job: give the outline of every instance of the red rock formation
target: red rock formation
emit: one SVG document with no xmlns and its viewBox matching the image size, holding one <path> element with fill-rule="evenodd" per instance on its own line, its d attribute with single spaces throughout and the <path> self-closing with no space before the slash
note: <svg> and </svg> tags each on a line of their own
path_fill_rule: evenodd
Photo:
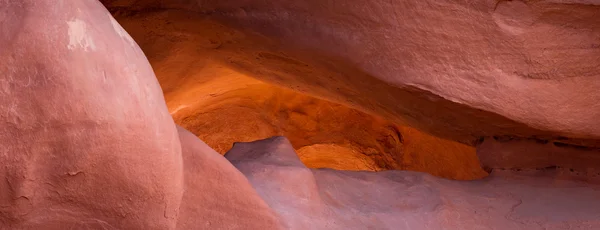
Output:
<svg viewBox="0 0 600 230">
<path fill-rule="evenodd" d="M 349 1 L 342 3 L 334 1 L 238 1 L 194 1 L 179 0 L 161 1 L 142 0 L 138 1 L 119 1 L 106 5 L 117 14 L 120 22 L 134 34 L 142 31 L 139 41 L 151 58 L 158 62 L 158 75 L 172 79 L 167 82 L 192 75 L 205 65 L 207 59 L 221 62 L 259 79 L 302 91 L 380 115 L 394 122 L 405 124 L 438 136 L 472 144 L 481 137 L 507 135 L 553 139 L 562 136 L 573 139 L 582 138 L 586 146 L 600 146 L 594 139 L 600 139 L 599 79 L 600 47 L 598 43 L 600 36 L 600 9 L 596 1 L 578 2 L 558 1 L 489 1 L 467 2 L 427 0 L 423 1 Z M 163 85 L 168 94 L 175 85 L 167 83 Z M 160 74 L 168 69 L 174 74 Z"/>
<path fill-rule="evenodd" d="M 94 1 L 79 1 L 61 5 L 53 1 L 0 2 L 0 16 L 9 18 L 11 23 L 1 23 L 0 57 L 3 61 L 0 65 L 0 122 L 0 221 L 0 229 L 169 229 L 232 228 L 275 229 L 279 226 L 277 218 L 251 187 L 245 177 L 220 155 L 183 129 L 177 130 L 167 109 L 158 83 L 142 52 L 129 36 L 100 4 Z"/>
<path fill-rule="evenodd" d="M 428 172 L 441 177 L 464 180 L 481 178 L 487 175 L 481 168 L 473 147 L 431 136 L 410 128 L 397 126 L 378 117 L 366 114 L 351 108 L 257 81 L 240 74 L 220 69 L 221 77 L 215 77 L 207 81 L 200 81 L 214 69 L 201 71 L 196 77 L 201 83 L 194 84 L 193 90 L 176 92 L 196 99 L 197 103 L 171 109 L 175 121 L 198 136 L 210 146 L 223 154 L 230 149 L 234 142 L 247 142 L 279 135 L 288 137 L 304 163 L 311 168 L 330 168 L 344 170 L 361 170 L 378 171 L 391 169 L 410 170 Z"/>
<path fill-rule="evenodd" d="M 105 2 L 107 6 L 140 44 L 155 68 L 169 107 L 174 110 L 200 105 L 203 98 L 192 96 L 205 89 L 199 86 L 222 75 L 235 72 L 345 105 L 363 112 L 380 116 L 393 123 L 414 128 L 435 136 L 475 146 L 484 138 L 511 136 L 515 139 L 531 139 L 594 148 L 600 148 L 600 116 L 598 104 L 600 83 L 598 64 L 600 55 L 597 42 L 600 37 L 600 9 L 595 2 L 539 1 L 481 1 L 469 4 L 455 1 L 403 1 L 375 2 L 353 1 L 342 3 L 311 1 L 299 2 L 288 0 L 274 2 L 248 1 L 190 1 L 180 0 L 161 1 L 142 0 Z M 218 147 L 221 153 L 226 148 Z"/>
<path fill-rule="evenodd" d="M 309 228 L 354 229 L 467 229 L 471 228 L 528 229 L 600 229 L 599 181 L 591 177 L 581 178 L 562 171 L 547 170 L 520 172 L 495 170 L 490 177 L 475 181 L 453 181 L 407 171 L 361 172 L 308 169 L 302 164 L 289 141 L 282 136 L 251 143 L 237 143 L 226 155 L 234 166 L 184 129 L 176 127 L 167 107 L 183 112 L 187 105 L 196 110 L 204 98 L 193 98 L 204 84 L 185 84 L 208 79 L 193 77 L 197 66 L 235 68 L 257 78 L 339 102 L 457 141 L 472 142 L 484 136 L 526 136 L 537 141 L 552 140 L 546 144 L 515 141 L 505 147 L 486 138 L 479 147 L 479 155 L 492 167 L 536 166 L 567 160 L 556 166 L 577 167 L 594 164 L 568 155 L 595 152 L 598 136 L 597 50 L 598 8 L 593 2 L 562 4 L 546 1 L 526 2 L 512 1 L 472 3 L 417 1 L 388 6 L 377 2 L 301 2 L 284 0 L 275 2 L 233 1 L 146 1 L 112 0 L 105 3 L 133 7 L 122 12 L 153 9 L 158 12 L 127 15 L 125 20 L 134 24 L 146 20 L 146 26 L 130 27 L 153 35 L 141 40 L 153 62 L 158 63 L 157 73 L 181 73 L 160 75 L 167 103 L 141 48 L 97 1 L 0 0 L 0 135 L 0 229 L 304 229 Z M 474 152 L 472 147 L 403 127 L 403 157 L 410 157 L 413 168 L 426 168 L 430 162 L 456 162 Z M 513 161 L 523 150 L 534 149 L 533 154 L 544 162 Z M 226 18 L 232 29 L 203 17 L 209 14 Z M 578 147 L 583 152 L 553 149 L 554 142 Z M 427 172 L 449 174 L 456 164 Z M 260 34 L 233 29 L 244 25 Z M 189 10 L 185 12 L 173 11 L 161 11 L 164 7 Z M 292 121 L 308 121 L 319 116 L 313 116 Z"/>
<path fill-rule="evenodd" d="M 278 219 L 267 204 L 261 199 L 245 177 L 223 157 L 200 140 L 193 134 L 178 126 L 179 136 L 181 141 L 185 177 L 184 193 L 179 211 L 179 218 L 176 229 L 277 229 L 281 227 Z"/>
<path fill-rule="evenodd" d="M 165 104 L 161 90 L 143 53 L 136 44 L 99 2 L 90 0 L 58 3 L 50 0 L 25 0 L 21 1 L 0 1 L 0 48 L 0 122 L 0 228 L 5 229 L 113 229 L 173 229 L 177 223 L 183 190 L 183 165 L 178 134 Z"/>
<path fill-rule="evenodd" d="M 398 159 L 402 154 L 402 143 L 399 139 L 396 126 L 379 118 L 365 114 L 342 105 L 332 103 L 260 82 L 239 74 L 231 74 L 226 77 L 219 77 L 214 80 L 201 84 L 203 90 L 194 94 L 195 98 L 201 98 L 198 103 L 173 112 L 174 121 L 196 134 L 203 140 L 222 154 L 229 150 L 234 142 L 244 142 L 262 139 L 277 135 L 284 135 L 290 138 L 297 149 L 302 149 L 306 156 L 311 155 L 326 157 L 311 150 L 313 145 L 332 145 L 357 153 L 352 157 L 348 157 L 343 163 L 327 165 L 331 167 L 345 169 L 354 164 L 352 159 L 371 161 L 373 170 L 390 169 L 400 168 Z M 342 154 L 335 154 L 330 157 L 338 157 Z M 228 82 L 222 86 L 217 82 Z"/>
<path fill-rule="evenodd" d="M 524 169 L 563 168 L 590 176 L 600 176 L 600 149 L 592 149 L 579 146 L 566 144 L 558 142 L 543 142 L 523 139 L 511 140 L 497 138 L 495 139 L 486 139 L 477 149 L 477 154 L 483 166 L 490 169 L 496 168 L 517 170 Z M 527 157 L 522 157 L 524 152 Z"/>
<path fill-rule="evenodd" d="M 201 21 L 194 30 L 198 35 L 185 30 L 171 35 L 173 29 L 158 27 L 154 29 L 145 27 L 139 22 L 148 18 L 134 15 L 127 17 L 121 17 L 120 20 L 146 53 L 157 74 L 160 83 L 165 92 L 166 101 L 176 122 L 194 133 L 220 153 L 224 153 L 231 148 L 232 143 L 242 141 L 252 141 L 276 135 L 284 135 L 289 138 L 310 167 L 324 167 L 342 169 L 365 170 L 406 169 L 429 172 L 439 176 L 455 179 L 475 179 L 486 175 L 479 166 L 473 149 L 465 146 L 461 148 L 445 147 L 462 145 L 438 140 L 434 137 L 422 139 L 427 135 L 412 129 L 405 130 L 416 138 L 406 137 L 410 140 L 424 140 L 423 144 L 412 141 L 410 146 L 405 146 L 401 143 L 397 126 L 380 118 L 338 104 L 307 96 L 253 79 L 242 73 L 232 70 L 230 66 L 212 60 L 209 56 L 220 57 L 219 53 L 212 49 L 220 44 L 210 44 L 223 36 L 236 36 L 233 30 L 223 32 L 224 28 L 211 21 Z M 168 37 L 179 37 L 174 40 L 164 38 Z M 431 146 L 424 149 L 415 146 Z M 429 144 L 428 141 L 435 141 L 435 145 Z M 207 44 L 197 42 L 207 40 Z M 404 146 L 409 154 L 404 154 Z M 421 153 L 409 149 L 418 149 Z M 317 153 L 316 148 L 323 152 Z"/>
</svg>

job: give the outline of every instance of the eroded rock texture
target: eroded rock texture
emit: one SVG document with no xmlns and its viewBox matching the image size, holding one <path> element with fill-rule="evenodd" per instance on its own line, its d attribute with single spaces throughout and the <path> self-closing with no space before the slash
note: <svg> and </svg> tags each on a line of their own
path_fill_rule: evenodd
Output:
<svg viewBox="0 0 600 230">
<path fill-rule="evenodd" d="M 228 69 L 264 81 L 339 103 L 369 114 L 374 114 L 394 124 L 413 127 L 428 134 L 474 146 L 484 139 L 507 137 L 545 142 L 559 141 L 571 145 L 595 149 L 600 148 L 600 108 L 597 102 L 600 97 L 600 68 L 600 7 L 597 1 L 408 1 L 308 1 L 300 2 L 289 0 L 272 2 L 256 1 L 188 1 L 184 0 L 154 1 L 150 0 L 124 1 L 104 1 L 106 5 L 140 44 L 154 66 L 170 110 L 200 104 L 203 98 L 193 97 L 205 79 L 214 79 L 219 75 L 215 68 Z"/>
<path fill-rule="evenodd" d="M 244 71 L 256 78 L 294 88 L 380 114 L 394 121 L 404 123 L 443 137 L 470 143 L 483 136 L 510 135 L 554 137 L 560 135 L 571 138 L 600 138 L 598 98 L 600 51 L 598 40 L 600 36 L 600 9 L 597 1 L 579 2 L 553 1 L 479 1 L 475 2 L 443 1 L 307 1 L 300 3 L 291 0 L 277 1 L 188 1 L 182 0 L 160 1 L 115 1 L 106 5 L 123 17 L 121 21 L 126 25 L 135 21 L 147 22 L 131 26 L 131 30 L 150 30 L 154 36 L 145 40 L 157 43 L 148 53 L 162 58 L 173 52 L 194 57 L 207 56 Z M 227 26 L 215 23 L 210 20 L 224 21 Z M 177 68 L 186 72 L 193 68 Z M 588 140 L 587 145 L 598 143 Z M 174 50 L 166 47 L 180 47 Z"/>
<path fill-rule="evenodd" d="M 600 176 L 600 149 L 596 149 L 570 145 L 557 142 L 542 142 L 534 140 L 520 139 L 513 140 L 497 139 L 487 139 L 477 148 L 477 152 L 482 165 L 487 168 L 514 169 L 514 170 L 525 169 L 562 168 L 589 176 L 596 177 Z M 523 154 L 526 154 L 524 158 Z"/>
<path fill-rule="evenodd" d="M 307 164 L 312 167 L 326 166 L 327 168 L 369 170 L 399 169 L 401 164 L 402 150 L 402 138 L 396 125 L 347 107 L 304 95 L 255 80 L 242 75 L 233 73 L 226 77 L 220 77 L 213 81 L 202 84 L 203 92 L 198 92 L 193 96 L 202 100 L 196 104 L 173 112 L 173 116 L 176 122 L 197 135 L 222 154 L 229 150 L 234 142 L 247 142 L 279 135 L 287 136 L 292 140 L 295 148 L 300 150 Z M 474 153 L 471 158 L 476 158 Z"/>
<path fill-rule="evenodd" d="M 478 179 L 487 175 L 480 167 L 473 147 L 431 136 L 410 128 L 398 126 L 375 116 L 369 115 L 348 107 L 300 94 L 290 90 L 263 83 L 239 74 L 220 69 L 223 76 L 195 86 L 192 97 L 200 101 L 193 105 L 179 107 L 172 110 L 172 114 L 176 122 L 196 134 L 223 155 L 236 142 L 247 142 L 279 135 L 288 136 L 304 164 L 312 168 L 330 168 L 344 170 L 362 170 L 377 171 L 393 169 L 402 169 L 429 172 L 435 175 L 453 179 Z"/>
<path fill-rule="evenodd" d="M 156 17 L 157 23 L 165 23 L 175 26 L 181 26 L 181 21 L 170 21 L 162 16 L 177 16 L 167 13 L 118 16 L 120 21 L 144 50 L 155 70 L 161 86 L 164 90 L 166 102 L 176 123 L 191 131 L 220 153 L 228 151 L 234 142 L 259 140 L 277 135 L 283 135 L 289 138 L 305 163 L 310 167 L 321 167 L 348 170 L 368 170 L 405 169 L 429 172 L 435 175 L 453 179 L 477 179 L 486 175 L 479 165 L 474 148 L 429 136 L 414 129 L 407 128 L 388 121 L 375 114 L 368 114 L 358 109 L 299 93 L 296 88 L 288 89 L 251 78 L 248 74 L 233 69 L 230 65 L 219 60 L 222 55 L 216 48 L 224 37 L 244 37 L 241 33 L 209 20 L 191 21 L 187 23 L 195 23 L 193 31 L 188 31 L 188 27 L 177 29 L 159 26 L 151 27 L 145 21 Z"/>
<path fill-rule="evenodd" d="M 398 1 L 387 2 L 281 1 L 105 1 L 135 33 L 148 36 L 140 41 L 159 74 L 158 82 L 140 47 L 98 1 L 0 0 L 0 177 L 0 229 L 403 229 L 466 229 L 475 228 L 522 229 L 600 229 L 599 183 L 596 178 L 571 175 L 569 171 L 533 171 L 528 173 L 496 170 L 487 179 L 465 182 L 445 180 L 417 172 L 388 171 L 375 173 L 309 169 L 302 164 L 289 141 L 282 136 L 252 143 L 239 143 L 225 155 L 229 162 L 190 133 L 176 126 L 169 113 L 199 116 L 194 110 L 205 106 L 197 95 L 209 85 L 192 83 L 212 80 L 193 76 L 203 69 L 222 68 L 341 103 L 349 107 L 339 107 L 348 116 L 360 111 L 386 118 L 378 123 L 374 116 L 358 121 L 378 124 L 365 134 L 377 133 L 390 122 L 418 128 L 396 128 L 402 136 L 402 156 L 394 159 L 417 169 L 474 154 L 475 148 L 456 142 L 471 143 L 481 141 L 478 154 L 494 167 L 523 168 L 544 166 L 553 162 L 512 162 L 520 153 L 537 155 L 542 160 L 566 160 L 555 166 L 581 168 L 594 164 L 584 155 L 596 151 L 598 138 L 597 65 L 598 6 L 593 1 L 561 2 L 556 1 L 510 2 Z M 322 143 L 299 147 L 300 154 L 342 150 Z M 481 171 L 452 172 L 453 166 L 428 171 L 458 178 Z M 285 90 L 268 89 L 272 94 L 259 100 L 298 96 Z M 310 122 L 322 117 L 312 114 L 309 119 L 297 118 L 289 120 Z M 496 142 L 505 137 L 513 144 L 504 147 Z M 244 90 L 251 86 L 219 81 Z M 578 151 L 553 149 L 568 144 Z M 298 102 L 305 103 L 314 99 L 299 95 Z M 241 112 L 260 114 L 262 110 L 249 109 Z M 330 102 L 315 101 L 318 109 Z"/>
</svg>

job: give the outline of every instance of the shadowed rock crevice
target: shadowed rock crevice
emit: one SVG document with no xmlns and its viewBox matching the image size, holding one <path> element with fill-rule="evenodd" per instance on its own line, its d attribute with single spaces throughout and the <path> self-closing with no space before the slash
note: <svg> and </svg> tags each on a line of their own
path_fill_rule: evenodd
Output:
<svg viewBox="0 0 600 230">
<path fill-rule="evenodd" d="M 377 171 L 395 169 L 423 171 L 447 178 L 464 180 L 481 178 L 486 175 L 481 169 L 473 147 L 424 134 L 414 129 L 396 125 L 377 116 L 369 115 L 342 105 L 301 94 L 288 89 L 278 87 L 260 82 L 235 72 L 221 70 L 220 75 L 224 76 L 198 86 L 195 97 L 203 100 L 195 104 L 172 112 L 175 122 L 190 130 L 222 154 L 231 148 L 233 143 L 241 141 L 251 141 L 281 135 L 288 137 L 304 163 L 311 168 L 331 168 L 343 170 L 360 170 Z"/>
<path fill-rule="evenodd" d="M 574 172 L 592 177 L 598 177 L 600 170 L 600 149 L 570 145 L 558 142 L 552 142 L 528 139 L 523 139 L 503 137 L 504 138 L 486 138 L 477 148 L 477 153 L 482 165 L 486 170 L 495 169 L 506 169 L 521 170 L 562 168 L 566 172 Z"/>
</svg>

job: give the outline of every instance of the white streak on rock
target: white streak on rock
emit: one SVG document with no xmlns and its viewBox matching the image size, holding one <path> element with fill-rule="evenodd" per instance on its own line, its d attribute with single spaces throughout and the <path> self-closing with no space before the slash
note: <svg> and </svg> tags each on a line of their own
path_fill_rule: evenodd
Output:
<svg viewBox="0 0 600 230">
<path fill-rule="evenodd" d="M 73 50 L 77 48 L 80 48 L 86 51 L 92 51 L 96 50 L 96 46 L 92 38 L 87 33 L 87 26 L 85 22 L 79 19 L 75 19 L 67 22 L 68 25 L 69 43 L 66 47 L 70 50 Z"/>
</svg>

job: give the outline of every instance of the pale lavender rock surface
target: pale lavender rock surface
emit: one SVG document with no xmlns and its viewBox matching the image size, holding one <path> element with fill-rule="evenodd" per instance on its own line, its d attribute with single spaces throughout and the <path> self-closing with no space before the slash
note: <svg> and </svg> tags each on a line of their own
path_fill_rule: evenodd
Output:
<svg viewBox="0 0 600 230">
<path fill-rule="evenodd" d="M 226 156 L 241 172 L 245 174 L 261 196 L 282 218 L 293 229 L 524 229 L 600 229 L 600 184 L 598 179 L 583 181 L 575 175 L 568 178 L 556 171 L 495 171 L 488 178 L 476 181 L 453 181 L 438 178 L 422 173 L 404 171 L 366 172 L 354 172 L 323 169 L 308 169 L 301 164 L 288 141 L 281 136 L 249 143 L 238 143 Z"/>
</svg>

